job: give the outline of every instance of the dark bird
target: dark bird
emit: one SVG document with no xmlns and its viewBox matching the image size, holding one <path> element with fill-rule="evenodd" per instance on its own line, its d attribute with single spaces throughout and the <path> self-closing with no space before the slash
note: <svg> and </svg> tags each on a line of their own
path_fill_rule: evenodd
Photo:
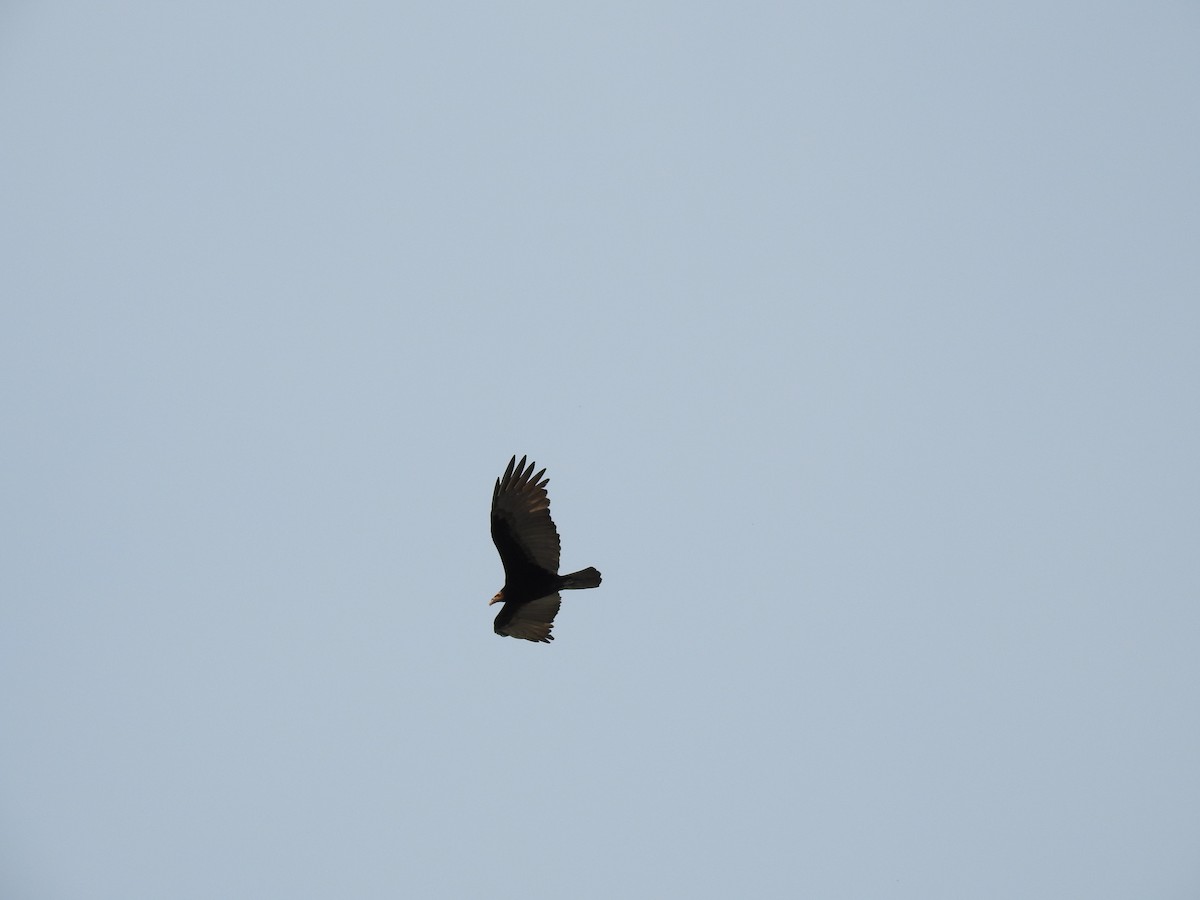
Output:
<svg viewBox="0 0 1200 900">
<path fill-rule="evenodd" d="M 594 588 L 601 584 L 601 572 L 591 567 L 566 575 L 559 575 L 560 539 L 549 512 L 549 500 L 545 487 L 549 479 L 542 479 L 546 469 L 534 473 L 534 462 L 527 465 L 524 455 L 518 465 L 514 454 L 502 478 L 496 480 L 491 511 L 491 533 L 505 571 L 505 584 L 488 604 L 503 602 L 503 607 L 495 618 L 494 629 L 497 634 L 538 642 L 552 642 L 552 623 L 560 607 L 560 590 Z"/>
</svg>

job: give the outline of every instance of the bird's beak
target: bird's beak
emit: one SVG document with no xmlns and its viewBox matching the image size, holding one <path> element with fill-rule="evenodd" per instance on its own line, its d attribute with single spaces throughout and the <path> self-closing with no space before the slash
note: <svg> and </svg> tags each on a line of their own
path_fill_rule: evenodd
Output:
<svg viewBox="0 0 1200 900">
<path fill-rule="evenodd" d="M 495 595 L 488 603 L 488 605 L 492 605 L 498 602 L 503 602 L 504 600 L 503 593 L 501 592 Z"/>
</svg>

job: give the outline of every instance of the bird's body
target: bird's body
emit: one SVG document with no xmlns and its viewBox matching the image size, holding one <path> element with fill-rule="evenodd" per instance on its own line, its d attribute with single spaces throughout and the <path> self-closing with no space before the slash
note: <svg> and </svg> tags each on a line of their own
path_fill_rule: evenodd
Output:
<svg viewBox="0 0 1200 900">
<path fill-rule="evenodd" d="M 559 590 L 596 588 L 601 582 L 600 571 L 590 567 L 567 575 L 559 575 L 560 539 L 549 512 L 549 500 L 545 488 L 544 469 L 534 473 L 534 463 L 526 464 L 526 456 L 518 464 L 514 454 L 502 478 L 496 480 L 491 511 L 491 533 L 505 571 L 505 585 L 489 603 L 504 603 L 493 626 L 497 634 L 538 642 L 552 642 L 552 624 L 561 604 Z"/>
</svg>

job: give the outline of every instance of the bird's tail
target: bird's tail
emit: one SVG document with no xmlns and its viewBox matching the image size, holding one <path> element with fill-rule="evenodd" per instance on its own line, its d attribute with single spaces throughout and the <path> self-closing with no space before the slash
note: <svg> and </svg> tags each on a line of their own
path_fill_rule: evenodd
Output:
<svg viewBox="0 0 1200 900">
<path fill-rule="evenodd" d="M 598 587 L 601 583 L 601 573 L 592 566 L 584 569 L 561 577 L 559 589 L 581 589 Z"/>
</svg>

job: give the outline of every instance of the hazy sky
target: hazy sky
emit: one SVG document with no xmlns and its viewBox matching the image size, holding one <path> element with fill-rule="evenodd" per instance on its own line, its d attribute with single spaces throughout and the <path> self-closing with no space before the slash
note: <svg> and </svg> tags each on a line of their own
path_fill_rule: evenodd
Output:
<svg viewBox="0 0 1200 900">
<path fill-rule="evenodd" d="M 208 3 L 7 3 L 0 15 L 0 447 L 0 894 L 7 900 L 346 898 L 1195 898 L 1200 892 L 1200 8 L 1194 3 Z M 566 595 L 552 646 L 495 637 L 487 602 L 503 580 L 486 521 L 492 485 L 514 451 L 547 467 L 566 568 L 599 567 L 602 588 Z"/>
</svg>

